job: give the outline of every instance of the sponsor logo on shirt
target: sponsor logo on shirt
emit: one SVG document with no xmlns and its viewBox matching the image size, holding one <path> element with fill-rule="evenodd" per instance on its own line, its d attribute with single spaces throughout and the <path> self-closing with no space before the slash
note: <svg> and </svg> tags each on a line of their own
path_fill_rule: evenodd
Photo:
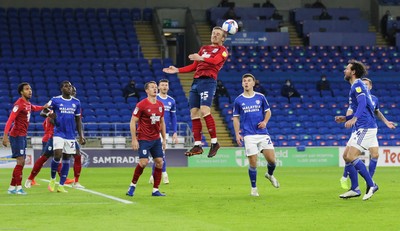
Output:
<svg viewBox="0 0 400 231">
<path fill-rule="evenodd" d="M 160 116 L 156 116 L 154 112 L 150 117 L 151 121 L 151 124 L 156 124 L 156 122 L 160 121 Z"/>
</svg>

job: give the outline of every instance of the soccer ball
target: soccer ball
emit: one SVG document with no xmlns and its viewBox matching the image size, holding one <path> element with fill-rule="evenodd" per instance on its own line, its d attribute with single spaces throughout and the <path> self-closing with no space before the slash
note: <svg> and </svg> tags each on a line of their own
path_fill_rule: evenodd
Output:
<svg viewBox="0 0 400 231">
<path fill-rule="evenodd" d="M 229 19 L 225 21 L 222 26 L 222 29 L 232 35 L 234 35 L 238 30 L 238 25 L 236 21 L 232 19 Z"/>
</svg>

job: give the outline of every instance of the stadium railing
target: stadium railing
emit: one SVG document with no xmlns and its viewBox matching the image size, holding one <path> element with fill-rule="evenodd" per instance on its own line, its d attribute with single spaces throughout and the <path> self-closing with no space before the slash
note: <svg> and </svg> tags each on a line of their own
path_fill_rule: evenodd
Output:
<svg viewBox="0 0 400 231">
<path fill-rule="evenodd" d="M 131 138 L 130 132 L 129 123 L 83 123 L 83 128 L 85 137 L 89 146 L 98 147 L 102 147 L 101 138 L 107 137 L 111 137 L 113 147 L 118 148 L 122 147 L 119 137 L 125 138 L 126 142 L 129 143 Z M 167 142 L 171 147 L 187 147 L 192 146 L 193 142 L 192 134 L 191 129 L 188 123 L 178 122 L 177 124 L 178 144 L 172 144 L 172 138 L 171 134 Z M 44 131 L 40 128 L 42 128 L 42 123 L 30 123 L 30 127 L 28 130 L 28 147 L 41 148 L 42 143 L 41 142 Z M 4 131 L 5 123 L 0 123 L 0 129 Z"/>
</svg>

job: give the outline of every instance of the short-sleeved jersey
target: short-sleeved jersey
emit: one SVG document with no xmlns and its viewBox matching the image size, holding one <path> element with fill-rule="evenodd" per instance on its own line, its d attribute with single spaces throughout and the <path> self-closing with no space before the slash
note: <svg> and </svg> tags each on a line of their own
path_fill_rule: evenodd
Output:
<svg viewBox="0 0 400 231">
<path fill-rule="evenodd" d="M 14 106 L 10 114 L 10 117 L 15 115 L 14 125 L 11 129 L 10 134 L 10 136 L 16 137 L 17 136 L 27 136 L 27 132 L 29 124 L 31 113 L 33 111 L 39 111 L 43 109 L 43 107 L 41 106 L 32 105 L 30 102 L 22 98 L 19 98 L 14 104 Z M 8 131 L 4 131 L 7 132 L 8 134 Z"/>
<path fill-rule="evenodd" d="M 164 107 L 164 119 L 166 127 L 166 133 L 172 132 L 176 132 L 177 131 L 176 122 L 176 116 L 173 115 L 176 114 L 176 103 L 174 99 L 170 96 L 168 94 L 166 98 L 162 98 L 158 93 L 157 97 L 157 100 L 161 101 L 163 103 Z"/>
<path fill-rule="evenodd" d="M 194 76 L 194 78 L 198 78 L 202 76 L 213 77 L 211 78 L 217 79 L 218 73 L 223 66 L 228 56 L 228 52 L 224 46 L 217 46 L 207 45 L 201 47 L 198 53 L 201 56 L 205 58 L 213 58 L 219 55 L 223 56 L 223 61 L 219 62 L 221 63 L 214 64 L 203 61 L 198 63 Z"/>
<path fill-rule="evenodd" d="M 60 137 L 66 139 L 75 139 L 76 134 L 75 130 L 76 130 L 75 116 L 80 116 L 81 106 L 80 101 L 76 98 L 72 97 L 69 99 L 64 99 L 61 95 L 52 98 L 49 102 L 50 106 L 56 115 L 55 123 L 54 136 Z"/>
<path fill-rule="evenodd" d="M 137 134 L 138 140 L 145 140 L 149 141 L 159 139 L 160 137 L 160 132 L 161 128 L 160 123 L 162 117 L 164 117 L 164 106 L 161 101 L 157 100 L 154 104 L 146 98 L 139 102 L 134 110 L 132 115 L 138 118 L 138 123 Z"/>
<path fill-rule="evenodd" d="M 240 127 L 242 132 L 242 136 L 253 135 L 262 135 L 269 134 L 267 128 L 262 129 L 258 128 L 258 124 L 265 119 L 265 113 L 271 109 L 264 95 L 260 93 L 255 92 L 253 96 L 247 97 L 242 94 L 237 97 L 234 102 L 233 116 L 240 116 Z"/>
<path fill-rule="evenodd" d="M 42 142 L 46 142 L 51 138 L 53 137 L 54 131 L 54 126 L 52 122 L 51 124 L 51 118 L 49 117 L 47 117 L 44 121 L 42 125 L 44 130 L 44 136 L 42 138 Z"/>
<path fill-rule="evenodd" d="M 357 120 L 355 124 L 355 129 L 364 128 L 377 128 L 374 112 L 375 109 L 373 104 L 371 95 L 369 91 L 364 84 L 361 79 L 357 79 L 352 85 L 349 94 L 349 105 L 350 107 L 353 111 L 353 113 L 356 113 L 358 107 L 358 103 L 357 98 L 361 95 L 365 95 L 366 99 L 366 107 L 363 112 L 361 116 Z"/>
</svg>

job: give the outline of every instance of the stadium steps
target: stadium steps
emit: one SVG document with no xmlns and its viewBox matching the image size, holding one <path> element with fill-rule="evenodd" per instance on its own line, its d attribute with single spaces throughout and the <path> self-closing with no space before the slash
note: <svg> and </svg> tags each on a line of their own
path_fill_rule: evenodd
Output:
<svg viewBox="0 0 400 231">
<path fill-rule="evenodd" d="M 379 46 L 388 46 L 389 44 L 387 40 L 386 40 L 375 26 L 370 24 L 369 27 L 369 32 L 372 32 L 376 34 L 376 45 Z"/>
<path fill-rule="evenodd" d="M 158 43 L 151 24 L 150 22 L 135 22 L 135 27 L 138 39 L 141 46 L 143 55 L 146 59 L 150 60 L 154 58 L 161 58 L 161 47 L 159 43 Z"/>
<path fill-rule="evenodd" d="M 218 142 L 219 142 L 222 147 L 233 147 L 235 146 L 231 137 L 228 129 L 225 123 L 224 124 L 224 120 L 219 111 L 215 110 L 215 107 L 212 107 L 212 112 L 211 112 L 215 120 L 216 125 Z M 180 79 L 182 86 L 187 98 L 189 97 L 189 93 L 193 79 L 193 73 L 182 73 L 178 75 Z M 210 137 L 204 120 L 202 118 L 202 132 L 206 138 L 206 140 L 209 144 L 210 146 Z"/>
<path fill-rule="evenodd" d="M 288 22 L 284 22 L 283 25 L 283 27 L 287 27 L 288 28 L 289 38 L 290 46 L 304 46 L 303 40 L 298 34 L 296 31 L 295 25 L 292 24 Z"/>
<path fill-rule="evenodd" d="M 206 45 L 210 44 L 211 29 L 209 24 L 206 22 L 197 22 L 196 24 L 198 32 L 202 45 Z"/>
</svg>

